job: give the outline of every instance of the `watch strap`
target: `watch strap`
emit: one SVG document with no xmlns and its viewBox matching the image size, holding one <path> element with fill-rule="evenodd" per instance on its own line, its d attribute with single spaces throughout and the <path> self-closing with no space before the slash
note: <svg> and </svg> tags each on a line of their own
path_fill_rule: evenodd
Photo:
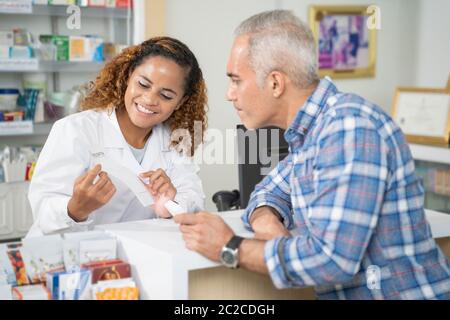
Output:
<svg viewBox="0 0 450 320">
<path fill-rule="evenodd" d="M 226 245 L 226 247 L 233 250 L 238 248 L 243 240 L 244 240 L 244 238 L 236 235 L 234 235 L 229 241 Z"/>
</svg>

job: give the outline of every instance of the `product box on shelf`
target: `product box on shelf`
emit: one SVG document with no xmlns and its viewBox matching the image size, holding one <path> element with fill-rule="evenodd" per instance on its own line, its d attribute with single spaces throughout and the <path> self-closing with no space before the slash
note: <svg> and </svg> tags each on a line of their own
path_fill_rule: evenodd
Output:
<svg viewBox="0 0 450 320">
<path fill-rule="evenodd" d="M 56 46 L 56 57 L 55 57 L 57 61 L 68 61 L 69 59 L 69 36 L 59 35 L 41 35 L 40 34 L 39 39 L 42 43 L 48 44 L 52 44 Z"/>
<path fill-rule="evenodd" d="M 102 261 L 87 263 L 82 265 L 82 268 L 91 270 L 92 274 L 92 285 L 100 281 L 120 279 L 129 278 L 131 277 L 131 269 L 130 264 L 119 259 L 115 259 L 113 260 Z"/>
<path fill-rule="evenodd" d="M 47 273 L 47 288 L 50 290 L 52 299 L 55 300 L 85 300 L 90 298 L 91 282 L 91 271 L 86 269 L 81 269 L 77 270 L 56 272 L 51 272 Z"/>
<path fill-rule="evenodd" d="M 92 286 L 92 295 L 94 300 L 139 300 L 139 291 L 134 281 L 130 277 L 125 279 L 105 281 L 100 281 Z"/>
</svg>

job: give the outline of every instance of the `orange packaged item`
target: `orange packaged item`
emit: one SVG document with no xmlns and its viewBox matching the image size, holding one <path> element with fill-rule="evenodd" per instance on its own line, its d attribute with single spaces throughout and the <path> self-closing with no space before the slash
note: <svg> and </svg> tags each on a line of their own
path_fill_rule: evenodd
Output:
<svg viewBox="0 0 450 320">
<path fill-rule="evenodd" d="M 28 285 L 30 283 L 29 282 L 20 249 L 12 249 L 7 252 L 7 254 L 10 260 L 16 276 L 16 281 L 18 286 L 24 285 Z"/>
<path fill-rule="evenodd" d="M 127 278 L 125 279 L 105 281 L 100 281 L 96 284 L 92 286 L 92 295 L 95 300 L 139 300 L 139 291 L 135 283 L 132 278 Z"/>
<path fill-rule="evenodd" d="M 134 287 L 124 287 L 122 288 L 108 288 L 101 292 L 97 292 L 96 295 L 96 300 L 138 300 L 138 288 Z"/>
</svg>

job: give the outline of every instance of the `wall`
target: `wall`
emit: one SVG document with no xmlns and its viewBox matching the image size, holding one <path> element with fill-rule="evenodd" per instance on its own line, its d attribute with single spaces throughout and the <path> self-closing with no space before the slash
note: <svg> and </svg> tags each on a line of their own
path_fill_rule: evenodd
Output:
<svg viewBox="0 0 450 320">
<path fill-rule="evenodd" d="M 450 7 L 450 1 L 446 0 L 431 0 L 433 1 L 420 0 L 418 9 L 419 15 L 417 22 L 417 36 L 416 45 L 417 55 L 415 72 L 414 77 L 414 84 L 418 86 L 431 87 L 444 87 L 447 82 L 450 75 L 450 21 L 449 17 Z"/>
</svg>

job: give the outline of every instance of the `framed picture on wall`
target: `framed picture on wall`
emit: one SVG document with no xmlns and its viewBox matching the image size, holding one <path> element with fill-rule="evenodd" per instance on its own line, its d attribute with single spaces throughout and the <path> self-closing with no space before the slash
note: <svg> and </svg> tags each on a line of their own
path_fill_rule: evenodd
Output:
<svg viewBox="0 0 450 320">
<path fill-rule="evenodd" d="M 327 75 L 336 78 L 371 77 L 375 76 L 376 44 L 376 28 L 372 26 L 369 30 L 367 21 L 369 17 L 367 6 L 311 6 L 309 13 L 309 22 L 315 38 L 318 51 L 318 59 L 319 75 L 322 77 Z"/>
<path fill-rule="evenodd" d="M 420 88 L 404 87 L 397 87 L 395 95 L 392 110 L 393 119 L 397 122 L 406 136 L 407 140 L 411 142 L 448 146 L 449 144 L 450 126 L 450 89 L 444 89 Z"/>
</svg>

